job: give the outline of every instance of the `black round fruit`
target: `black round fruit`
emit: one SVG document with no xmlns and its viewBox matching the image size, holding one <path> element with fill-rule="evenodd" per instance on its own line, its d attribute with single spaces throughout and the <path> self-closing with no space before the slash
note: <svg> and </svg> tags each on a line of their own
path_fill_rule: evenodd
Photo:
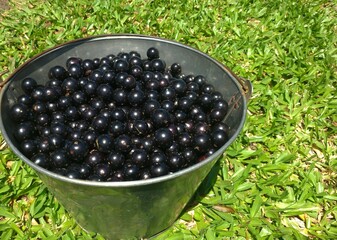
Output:
<svg viewBox="0 0 337 240">
<path fill-rule="evenodd" d="M 148 59 L 152 60 L 150 59 L 155 59 L 159 58 L 159 51 L 158 49 L 154 47 L 150 47 L 147 51 L 147 54 L 146 52 Z"/>
<path fill-rule="evenodd" d="M 163 163 L 156 163 L 151 166 L 151 176 L 156 177 L 158 177 L 166 175 L 169 173 L 169 166 L 168 168 L 167 164 Z"/>
<path fill-rule="evenodd" d="M 155 131 L 154 136 L 154 140 L 160 148 L 165 149 L 171 146 L 173 142 L 173 135 L 171 131 L 167 128 L 159 128 L 159 129 Z"/>
<path fill-rule="evenodd" d="M 185 76 L 179 63 L 174 63 L 167 68 L 164 60 L 159 58 L 159 49 L 152 47 L 146 51 L 147 59 L 142 59 L 140 54 L 134 51 L 112 54 L 99 58 L 82 60 L 78 57 L 71 57 L 65 62 L 66 67 L 54 66 L 48 72 L 49 80 L 43 85 L 39 85 L 33 78 L 26 78 L 20 83 L 24 94 L 18 97 L 18 101 L 11 107 L 11 116 L 17 127 L 13 133 L 20 143 L 20 148 L 23 154 L 37 164 L 56 173 L 70 178 L 97 181 L 117 181 L 147 179 L 167 175 L 202 161 L 215 152 L 228 141 L 229 126 L 222 122 L 228 110 L 228 105 L 220 92 L 216 91 L 213 85 L 207 82 L 205 76 L 189 74 Z"/>
<path fill-rule="evenodd" d="M 22 122 L 28 119 L 29 115 L 29 109 L 25 104 L 19 103 L 17 103 L 13 105 L 10 110 L 10 115 L 12 119 L 16 122 Z"/>
<path fill-rule="evenodd" d="M 21 82 L 21 87 L 22 89 L 26 94 L 30 94 L 37 86 L 38 85 L 35 79 L 31 78 L 26 78 Z"/>
<path fill-rule="evenodd" d="M 98 136 L 96 140 L 96 146 L 98 150 L 104 153 L 108 153 L 112 149 L 113 141 L 110 135 L 108 134 L 102 134 Z"/>
</svg>

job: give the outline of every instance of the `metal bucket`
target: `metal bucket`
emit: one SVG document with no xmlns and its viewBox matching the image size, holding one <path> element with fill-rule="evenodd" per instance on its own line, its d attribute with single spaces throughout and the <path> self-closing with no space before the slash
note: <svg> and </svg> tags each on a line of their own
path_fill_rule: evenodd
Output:
<svg viewBox="0 0 337 240">
<path fill-rule="evenodd" d="M 207 55 L 195 49 L 179 43 L 159 38 L 140 35 L 104 35 L 72 41 L 48 50 L 31 59 L 21 66 L 8 78 L 8 82 L 2 90 L 0 98 L 1 113 L 0 122 L 0 127 L 4 138 L 16 155 L 33 168 L 46 186 L 84 229 L 99 233 L 109 239 L 122 239 L 148 237 L 152 236 L 164 230 L 172 225 L 182 212 L 184 208 L 226 149 L 236 138 L 242 129 L 246 117 L 247 103 L 251 93 L 251 85 L 249 81 L 241 79 L 235 75 L 227 68 Z M 120 182 L 98 182 L 70 179 L 46 170 L 34 164 L 22 154 L 18 148 L 19 144 L 13 134 L 14 124 L 11 120 L 9 114 L 10 107 L 17 101 L 17 97 L 23 93 L 20 87 L 21 80 L 26 77 L 32 77 L 42 84 L 48 80 L 47 75 L 50 68 L 55 65 L 64 65 L 69 57 L 77 56 L 83 58 L 100 58 L 111 53 L 126 52 L 134 50 L 139 52 L 142 56 L 146 56 L 146 50 L 151 47 L 155 47 L 159 49 L 161 57 L 169 65 L 175 62 L 179 62 L 185 74 L 204 75 L 224 97 L 229 103 L 229 112 L 224 121 L 230 126 L 229 141 L 211 156 L 199 163 L 188 168 L 169 175 L 147 180 L 143 180 Z"/>
</svg>

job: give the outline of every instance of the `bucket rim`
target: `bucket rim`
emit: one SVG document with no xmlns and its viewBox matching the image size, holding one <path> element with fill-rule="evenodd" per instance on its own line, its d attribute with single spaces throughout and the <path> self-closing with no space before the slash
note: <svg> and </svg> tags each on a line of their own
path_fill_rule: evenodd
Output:
<svg viewBox="0 0 337 240">
<path fill-rule="evenodd" d="M 0 116 L 0 129 L 4 139 L 13 152 L 17 155 L 20 160 L 22 160 L 36 171 L 38 175 L 43 174 L 54 179 L 61 181 L 78 185 L 101 187 L 132 187 L 149 185 L 167 181 L 180 177 L 196 170 L 213 161 L 218 156 L 222 155 L 228 147 L 238 136 L 241 132 L 245 122 L 247 114 L 247 109 L 248 101 L 236 75 L 227 67 L 207 54 L 195 48 L 179 42 L 177 41 L 161 37 L 139 34 L 131 34 L 107 34 L 97 35 L 71 40 L 45 50 L 29 59 L 17 68 L 5 79 L 6 83 L 0 93 L 0 106 L 2 109 L 2 106 L 4 95 L 11 83 L 14 77 L 23 69 L 31 63 L 41 57 L 64 47 L 74 44 L 82 44 L 87 42 L 111 39 L 140 39 L 167 43 L 185 48 L 206 58 L 222 69 L 231 79 L 236 84 L 240 94 L 240 96 L 243 100 L 243 113 L 240 121 L 239 126 L 231 138 L 224 145 L 211 155 L 206 158 L 202 161 L 191 166 L 170 174 L 158 177 L 143 180 L 121 181 L 102 182 L 78 179 L 73 179 L 60 175 L 36 165 L 23 155 L 19 149 L 12 143 L 4 125 L 2 116 Z"/>
</svg>

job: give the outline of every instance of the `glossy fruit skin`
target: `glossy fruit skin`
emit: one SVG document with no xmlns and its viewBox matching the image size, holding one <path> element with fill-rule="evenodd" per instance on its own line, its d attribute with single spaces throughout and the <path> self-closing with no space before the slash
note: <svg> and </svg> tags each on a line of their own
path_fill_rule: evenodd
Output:
<svg viewBox="0 0 337 240">
<path fill-rule="evenodd" d="M 131 90 L 128 95 L 127 98 L 129 104 L 133 106 L 137 106 L 141 105 L 144 101 L 145 99 L 145 95 L 143 91 L 139 90 Z"/>
<path fill-rule="evenodd" d="M 85 163 L 92 167 L 96 165 L 105 161 L 103 153 L 97 150 L 93 150 L 91 151 L 90 151 L 88 155 L 87 155 L 85 159 Z"/>
<path fill-rule="evenodd" d="M 186 132 L 184 132 L 180 134 L 178 140 L 179 146 L 182 148 L 190 147 L 191 146 L 193 142 L 192 139 L 192 135 Z"/>
<path fill-rule="evenodd" d="M 152 113 L 152 115 L 151 119 L 153 123 L 156 127 L 164 127 L 168 126 L 168 125 L 170 121 L 170 116 L 167 110 L 160 108 L 159 109 L 155 109 Z"/>
<path fill-rule="evenodd" d="M 151 176 L 156 177 L 158 177 L 166 175 L 169 173 L 169 166 L 168 168 L 167 164 L 163 163 L 157 163 L 151 166 Z"/>
<path fill-rule="evenodd" d="M 99 133 L 103 133 L 103 132 L 107 131 L 109 125 L 109 121 L 108 118 L 105 117 L 101 115 L 97 116 L 96 116 L 93 120 L 91 125 L 93 129 Z"/>
<path fill-rule="evenodd" d="M 216 91 L 213 85 L 209 84 L 203 75 L 183 74 L 180 63 L 174 63 L 167 67 L 164 59 L 160 58 L 158 48 L 148 48 L 144 60 L 137 51 L 123 52 L 93 59 L 69 58 L 63 68 L 59 65 L 51 68 L 48 73 L 48 80 L 43 86 L 31 78 L 22 79 L 21 86 L 23 93 L 11 108 L 11 116 L 17 127 L 14 135 L 21 144 L 20 148 L 24 155 L 40 166 L 73 179 L 82 179 L 94 181 L 128 181 L 160 177 L 183 169 L 204 160 L 214 153 L 228 141 L 230 128 L 223 122 L 228 111 L 228 104 L 220 92 Z"/>
<path fill-rule="evenodd" d="M 83 162 L 83 161 L 88 153 L 89 150 L 88 147 L 87 143 L 82 140 L 78 140 L 71 143 L 68 148 L 68 154 L 74 162 Z"/>
<path fill-rule="evenodd" d="M 32 155 L 31 161 L 37 165 L 44 168 L 48 168 L 50 164 L 50 161 L 48 155 L 43 153 L 38 153 L 33 156 Z"/>
<path fill-rule="evenodd" d="M 167 157 L 165 153 L 162 151 L 155 151 L 157 152 L 153 152 L 150 157 L 150 164 L 155 165 L 155 164 L 164 163 L 167 161 Z"/>
<path fill-rule="evenodd" d="M 22 122 L 28 119 L 29 115 L 29 111 L 28 107 L 24 104 L 20 103 L 17 103 L 13 105 L 10 110 L 11 117 L 16 123 Z"/>
<path fill-rule="evenodd" d="M 214 147 L 218 148 L 219 147 L 223 146 L 228 140 L 228 135 L 226 131 L 224 130 L 216 130 L 212 132 L 211 135 L 213 142 Z"/>
<path fill-rule="evenodd" d="M 125 72 L 127 71 L 129 67 L 129 64 L 126 60 L 122 59 L 118 59 L 114 64 L 114 68 L 116 72 Z"/>
<path fill-rule="evenodd" d="M 25 78 L 21 83 L 21 88 L 25 93 L 29 95 L 37 86 L 38 85 L 35 79 L 31 78 Z"/>
<path fill-rule="evenodd" d="M 180 79 L 174 79 L 176 80 L 172 80 L 170 84 L 175 91 L 176 94 L 180 96 L 181 96 L 185 93 L 187 86 L 186 87 L 186 82 L 184 80 Z"/>
<path fill-rule="evenodd" d="M 176 63 L 173 63 L 170 67 L 171 74 L 176 77 L 180 75 L 178 74 L 181 74 L 182 69 L 180 64 Z"/>
<path fill-rule="evenodd" d="M 21 124 L 20 122 L 15 130 L 14 134 L 16 139 L 21 142 L 24 140 L 29 139 L 33 137 L 36 131 L 34 124 L 31 122 L 22 122 Z"/>
<path fill-rule="evenodd" d="M 212 109 L 209 115 L 211 123 L 215 123 L 223 121 L 227 113 L 228 112 L 224 109 L 220 109 L 217 108 L 213 109 Z"/>
<path fill-rule="evenodd" d="M 125 161 L 125 156 L 119 152 L 115 151 L 111 151 L 108 155 L 107 157 L 107 161 L 110 165 L 113 170 L 119 169 L 124 165 Z"/>
<path fill-rule="evenodd" d="M 96 140 L 96 146 L 98 150 L 104 153 L 109 153 L 112 148 L 113 142 L 113 140 L 109 134 L 102 134 L 98 136 Z"/>
<path fill-rule="evenodd" d="M 131 149 L 132 143 L 131 139 L 128 135 L 124 134 L 123 134 L 119 136 L 115 139 L 115 149 L 123 153 L 126 153 L 130 151 Z"/>
<path fill-rule="evenodd" d="M 140 175 L 140 168 L 135 164 L 133 164 L 129 163 L 124 166 L 123 173 L 125 179 L 128 180 L 138 180 Z"/>
<path fill-rule="evenodd" d="M 169 86 L 170 87 L 167 87 L 161 90 L 160 95 L 161 99 L 164 100 L 169 100 L 174 101 L 176 98 L 176 92 L 174 88 Z"/>
<path fill-rule="evenodd" d="M 151 68 L 153 71 L 164 72 L 164 71 L 166 67 L 166 63 L 162 60 L 158 58 L 156 58 L 152 60 L 150 64 L 151 64 Z"/>
<path fill-rule="evenodd" d="M 116 137 L 125 133 L 126 131 L 126 124 L 124 122 L 116 120 L 117 121 L 114 121 L 110 122 L 109 127 L 109 133 L 110 133 L 112 137 Z"/>
<path fill-rule="evenodd" d="M 100 163 L 96 165 L 95 164 L 94 170 L 94 174 L 95 174 L 102 180 L 106 180 L 109 176 L 111 172 L 111 169 L 109 164 L 107 163 Z"/>
<path fill-rule="evenodd" d="M 159 51 L 158 49 L 154 47 L 150 47 L 147 51 L 146 56 L 147 54 L 148 59 L 158 59 L 159 57 Z"/>
<path fill-rule="evenodd" d="M 96 92 L 96 94 L 101 98 L 106 101 L 110 100 L 112 98 L 113 94 L 113 88 L 108 84 L 101 84 L 97 87 Z"/>
<path fill-rule="evenodd" d="M 168 148 L 172 145 L 173 141 L 173 135 L 171 131 L 167 128 L 159 128 L 159 129 L 155 131 L 154 136 L 154 140 L 158 145 L 160 148 L 164 149 Z"/>
<path fill-rule="evenodd" d="M 143 149 L 136 149 L 131 153 L 130 160 L 132 164 L 135 164 L 140 167 L 145 167 L 148 163 L 149 156 L 148 155 L 147 151 Z"/>
<path fill-rule="evenodd" d="M 63 82 L 61 86 L 63 92 L 67 94 L 67 93 L 69 94 L 73 93 L 77 90 L 79 89 L 78 81 L 74 78 L 73 77 L 70 77 L 66 78 Z"/>
<path fill-rule="evenodd" d="M 26 139 L 20 143 L 20 148 L 24 155 L 28 157 L 32 157 L 33 155 L 37 153 L 38 148 L 37 146 L 37 142 L 34 140 L 30 139 Z"/>
<path fill-rule="evenodd" d="M 68 74 L 65 68 L 61 66 L 55 66 L 51 68 L 48 73 L 48 77 L 51 79 L 53 79 L 62 80 L 68 76 Z"/>
<path fill-rule="evenodd" d="M 200 134 L 198 134 L 194 136 L 194 143 L 198 151 L 203 152 L 204 152 L 208 151 L 211 147 L 211 140 L 209 135 L 204 133 Z"/>
<path fill-rule="evenodd" d="M 170 154 L 168 158 L 168 165 L 173 172 L 180 170 L 185 165 L 185 161 L 182 155 L 177 153 L 172 153 L 174 154 Z"/>
<path fill-rule="evenodd" d="M 80 179 L 87 179 L 90 175 L 92 171 L 92 167 L 87 164 L 83 163 L 85 164 L 81 164 L 78 169 L 78 170 L 80 174 Z"/>
<path fill-rule="evenodd" d="M 31 96 L 27 94 L 23 94 L 19 96 L 18 99 L 18 103 L 21 103 L 29 107 L 30 106 L 34 103 L 34 102 Z"/>
<path fill-rule="evenodd" d="M 74 64 L 81 65 L 82 59 L 78 57 L 71 57 L 67 59 L 66 63 L 66 67 L 68 68 L 72 65 Z"/>
<path fill-rule="evenodd" d="M 69 161 L 68 160 L 66 151 L 62 150 L 58 150 L 53 152 L 50 154 L 50 160 L 52 165 L 57 168 L 63 168 L 68 166 L 69 165 Z"/>
<path fill-rule="evenodd" d="M 83 76 L 83 69 L 80 64 L 71 64 L 69 65 L 67 71 L 68 69 L 69 76 L 76 78 L 81 78 L 79 77 Z"/>
</svg>

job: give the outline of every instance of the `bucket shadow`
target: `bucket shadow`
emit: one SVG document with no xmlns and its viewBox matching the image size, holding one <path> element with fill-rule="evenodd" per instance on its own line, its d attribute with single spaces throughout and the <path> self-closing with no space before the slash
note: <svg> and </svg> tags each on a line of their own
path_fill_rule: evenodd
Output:
<svg viewBox="0 0 337 240">
<path fill-rule="evenodd" d="M 195 193 L 187 204 L 186 206 L 180 215 L 179 218 L 185 213 L 192 209 L 197 205 L 198 205 L 201 200 L 208 194 L 213 187 L 217 179 L 218 174 L 220 170 L 220 161 L 217 161 L 209 173 L 199 186 Z"/>
<path fill-rule="evenodd" d="M 182 215 L 187 212 L 194 208 L 209 192 L 213 187 L 217 179 L 218 174 L 220 170 L 220 161 L 217 161 L 209 173 L 199 186 L 195 193 L 185 207 L 177 219 L 181 218 Z M 143 240 L 153 240 L 158 236 L 159 236 L 171 228 L 169 226 L 168 228 L 158 233 L 151 237 L 142 239 Z"/>
</svg>

